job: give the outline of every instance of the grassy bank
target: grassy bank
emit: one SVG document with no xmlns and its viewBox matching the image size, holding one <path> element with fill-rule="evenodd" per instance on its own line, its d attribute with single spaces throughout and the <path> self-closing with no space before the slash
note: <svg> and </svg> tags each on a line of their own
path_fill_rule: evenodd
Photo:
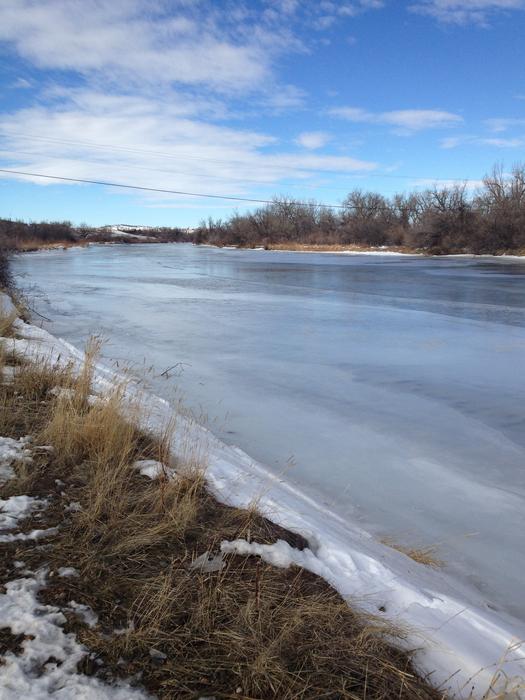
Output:
<svg viewBox="0 0 525 700">
<path fill-rule="evenodd" d="M 17 441 L 30 435 L 22 456 L 12 464 L 13 476 L 2 485 L 3 508 L 24 496 L 37 505 L 0 541 L 2 582 L 8 593 L 22 577 L 39 579 L 37 602 L 64 614 L 63 630 L 74 635 L 85 647 L 73 672 L 109 684 L 120 678 L 161 698 L 443 698 L 415 672 L 411 654 L 399 650 L 395 640 L 404 636 L 381 619 L 363 615 L 341 598 L 324 580 L 300 568 L 276 568 L 257 557 L 221 553 L 221 542 L 240 539 L 270 544 L 280 539 L 301 550 L 307 543 L 302 537 L 276 526 L 256 511 L 231 508 L 218 502 L 206 488 L 206 460 L 196 445 L 185 461 L 174 461 L 168 450 L 169 428 L 161 439 L 141 432 L 122 410 L 122 386 L 105 397 L 93 396 L 91 378 L 96 347 L 91 348 L 82 372 L 12 355 L 6 340 L 0 358 L 3 380 L 0 386 L 0 436 Z M 39 637 L 6 627 L 0 632 L 5 665 L 20 663 Z M 66 667 L 66 658 L 40 658 L 33 672 L 44 678 L 51 667 Z M 3 337 L 17 336 L 19 327 L 8 314 L 0 326 Z"/>
</svg>

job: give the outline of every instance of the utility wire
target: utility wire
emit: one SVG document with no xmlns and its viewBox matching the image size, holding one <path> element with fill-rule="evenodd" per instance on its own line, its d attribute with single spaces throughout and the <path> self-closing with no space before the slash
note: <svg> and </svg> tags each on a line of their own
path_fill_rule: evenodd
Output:
<svg viewBox="0 0 525 700">
<path fill-rule="evenodd" d="M 307 182 L 299 183 L 280 181 L 278 177 L 274 181 L 213 175 L 201 172 L 190 172 L 182 170 L 178 170 L 155 168 L 151 168 L 144 166 L 132 165 L 126 163 L 122 166 L 129 169 L 174 175 L 182 175 L 202 179 L 219 180 L 217 181 L 232 183 L 246 183 L 260 185 L 264 187 L 275 188 L 277 179 L 279 187 L 291 187 L 315 191 L 321 189 L 332 190 L 338 190 L 348 193 L 349 187 L 343 187 L 323 185 L 317 185 Z M 25 156 L 39 156 L 56 160 L 64 161 L 66 159 L 74 161 L 74 159 L 67 156 L 52 156 L 36 151 L 24 151 L 6 148 L 0 150 L 0 152 L 8 155 L 15 154 Z M 82 163 L 90 162 L 98 166 L 108 164 L 104 160 L 92 158 L 88 160 L 83 158 Z M 356 178 L 357 175 L 350 175 Z"/>
<path fill-rule="evenodd" d="M 17 175 L 69 182 L 73 182 L 136 190 L 143 191 L 194 197 L 203 198 L 209 198 L 250 203 L 265 204 L 274 204 L 275 200 L 260 199 L 244 197 L 182 191 L 118 183 L 61 176 L 52 175 L 0 168 L 0 172 Z M 343 209 L 356 208 L 343 205 L 317 203 L 311 204 L 299 201 L 287 201 L 287 204 L 301 206 L 307 206 L 331 209 Z"/>
</svg>

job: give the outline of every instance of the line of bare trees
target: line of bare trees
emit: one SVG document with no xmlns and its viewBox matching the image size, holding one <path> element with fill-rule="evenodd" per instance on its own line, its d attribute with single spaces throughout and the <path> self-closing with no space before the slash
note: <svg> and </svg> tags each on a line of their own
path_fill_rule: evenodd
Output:
<svg viewBox="0 0 525 700">
<path fill-rule="evenodd" d="M 194 233 L 194 242 L 251 247 L 262 246 L 267 248 L 281 244 L 388 246 L 401 246 L 434 254 L 461 253 L 501 253 L 525 250 L 525 165 L 516 165 L 508 175 L 500 165 L 484 178 L 482 187 L 476 192 L 470 192 L 465 184 L 429 189 L 423 192 L 395 195 L 389 198 L 377 193 L 355 190 L 344 199 L 342 209 L 334 210 L 318 206 L 315 202 L 298 203 L 286 198 L 275 199 L 273 203 L 246 214 L 236 214 L 226 221 L 210 219 L 202 223 Z"/>
<path fill-rule="evenodd" d="M 380 194 L 358 190 L 349 193 L 338 210 L 322 207 L 314 202 L 296 202 L 286 198 L 276 198 L 273 203 L 246 214 L 236 214 L 226 221 L 209 219 L 190 234 L 179 228 L 126 229 L 126 233 L 146 234 L 148 238 L 160 242 L 192 241 L 198 243 L 252 247 L 261 246 L 269 248 L 280 244 L 384 246 L 399 247 L 436 254 L 457 253 L 486 253 L 525 252 L 525 165 L 516 165 L 508 175 L 499 165 L 484 180 L 478 191 L 472 192 L 463 184 L 386 197 Z M 140 242 L 141 238 L 117 233 L 107 228 L 75 227 L 69 222 L 51 222 L 27 223 L 0 218 L 0 250 L 28 250 L 43 244 L 57 243 L 72 244 L 91 241 Z"/>
<path fill-rule="evenodd" d="M 6 251 L 29 250 L 51 244 L 76 244 L 84 242 L 112 242 L 131 243 L 142 242 L 140 236 L 159 242 L 177 242 L 187 239 L 182 229 L 165 227 L 150 228 L 145 231 L 141 228 L 135 229 L 127 227 L 125 232 L 121 234 L 105 227 L 98 228 L 90 227 L 85 224 L 75 227 L 68 221 L 49 221 L 28 223 L 18 220 L 0 219 L 0 250 Z M 129 237 L 129 233 L 137 235 L 137 238 Z"/>
</svg>

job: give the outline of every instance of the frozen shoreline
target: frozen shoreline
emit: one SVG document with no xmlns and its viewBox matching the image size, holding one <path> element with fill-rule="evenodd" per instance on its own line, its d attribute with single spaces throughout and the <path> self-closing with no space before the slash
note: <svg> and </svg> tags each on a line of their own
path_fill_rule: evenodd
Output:
<svg viewBox="0 0 525 700">
<path fill-rule="evenodd" d="M 468 253 L 460 254 L 450 254 L 435 256 L 428 255 L 424 253 L 374 250 L 365 250 L 361 251 L 353 250 L 344 251 L 316 250 L 271 249 L 265 252 L 276 253 L 306 253 L 339 255 L 352 256 L 350 255 L 366 256 L 416 257 L 445 259 L 452 258 L 460 258 L 505 260 L 508 259 L 525 261 L 525 255 L 518 255 L 504 254 L 500 255 L 484 254 L 472 254 Z M 263 248 L 245 249 L 248 250 L 264 250 Z M 245 250 L 242 248 L 236 248 L 232 247 L 231 249 Z"/>
<path fill-rule="evenodd" d="M 438 255 L 430 255 L 418 252 L 406 252 L 376 249 L 360 250 L 345 250 L 271 249 L 266 249 L 262 247 L 249 248 L 236 246 L 220 246 L 204 243 L 200 244 L 190 243 L 195 246 L 223 250 L 250 251 L 263 251 L 269 253 L 300 253 L 330 255 L 355 256 L 415 257 L 420 258 L 430 258 L 445 259 L 454 258 L 504 260 L 516 260 L 525 261 L 525 255 L 509 254 L 484 254 L 462 253 Z M 64 245 L 43 246 L 35 250 L 21 251 L 17 254 L 24 255 L 75 248 L 99 246 L 109 246 L 129 245 L 125 243 L 108 241 L 100 242 L 95 242 L 91 241 L 81 245 L 62 246 Z M 134 245 L 187 245 L 187 242 L 156 242 L 152 238 L 135 243 Z M 125 237 L 144 238 L 129 234 Z"/>
<path fill-rule="evenodd" d="M 502 667 L 510 678 L 525 675 L 525 649 L 511 646 L 525 637 L 524 626 L 513 619 L 493 614 L 473 591 L 453 581 L 441 572 L 432 571 L 376 541 L 364 530 L 344 520 L 253 460 L 240 449 L 225 445 L 203 427 L 180 415 L 176 415 L 176 430 L 172 444 L 174 454 L 184 457 L 198 445 L 198 450 L 207 456 L 209 465 L 207 476 L 211 490 L 224 502 L 245 508 L 256 499 L 263 512 L 274 521 L 308 538 L 310 550 L 288 553 L 292 561 L 324 577 L 341 593 L 369 612 L 380 615 L 379 608 L 384 608 L 389 619 L 409 630 L 407 647 L 422 649 L 417 656 L 418 667 L 425 673 L 432 673 L 432 681 L 444 689 L 449 688 L 458 697 L 468 698 L 473 685 L 479 697 L 486 691 L 502 657 L 508 652 Z M 69 344 L 34 326 L 18 322 L 19 339 L 8 341 L 16 352 L 36 359 L 47 358 L 54 362 L 81 364 L 83 353 Z M 128 383 L 127 395 L 130 405 L 139 395 L 145 411 L 144 428 L 158 433 L 174 418 L 174 411 L 166 401 L 145 392 L 136 383 Z M 122 376 L 99 364 L 95 378 L 95 390 L 105 393 L 122 380 Z"/>
</svg>

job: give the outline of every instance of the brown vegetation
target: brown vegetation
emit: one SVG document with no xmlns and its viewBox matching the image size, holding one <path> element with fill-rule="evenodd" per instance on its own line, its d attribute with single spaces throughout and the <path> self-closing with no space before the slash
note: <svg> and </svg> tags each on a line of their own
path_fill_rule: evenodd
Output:
<svg viewBox="0 0 525 700">
<path fill-rule="evenodd" d="M 303 538 L 276 526 L 254 510 L 244 511 L 218 503 L 205 486 L 205 464 L 171 462 L 166 440 L 153 439 L 123 418 L 120 389 L 105 399 L 94 400 L 89 394 L 92 362 L 89 358 L 79 379 L 68 370 L 42 364 L 36 367 L 5 356 L 2 361 L 17 364 L 13 382 L 0 385 L 0 434 L 17 437 L 32 433 L 35 444 L 52 445 L 54 451 L 34 449 L 33 464 L 17 465 L 18 477 L 4 486 L 4 496 L 22 493 L 48 498 L 48 506 L 37 527 L 59 526 L 58 533 L 43 549 L 28 541 L 1 545 L 2 581 L 17 577 L 12 561 L 21 559 L 33 570 L 45 565 L 54 573 L 61 567 L 75 567 L 79 577 L 50 576 L 40 600 L 63 608 L 71 600 L 90 606 L 98 614 L 98 625 L 90 628 L 69 611 L 66 629 L 74 632 L 90 651 L 78 670 L 105 678 L 140 676 L 142 684 L 159 698 L 280 698 L 384 699 L 403 698 L 437 699 L 443 697 L 416 674 L 409 654 L 399 650 L 391 640 L 404 635 L 382 621 L 356 612 L 323 580 L 299 568 L 277 569 L 254 557 L 226 555 L 222 568 L 212 572 L 190 566 L 202 553 L 218 554 L 221 540 L 241 537 L 266 544 L 286 538 L 293 547 L 307 546 Z M 165 475 L 153 481 L 139 474 L 132 462 L 144 458 L 157 459 L 167 466 Z M 7 648 L 16 648 L 20 641 L 11 634 L 1 638 Z M 168 468 L 175 469 L 175 476 L 168 479 Z M 35 526 L 31 519 L 23 527 Z"/>
<path fill-rule="evenodd" d="M 449 187 L 437 187 L 421 192 L 396 195 L 390 198 L 372 192 L 352 191 L 343 201 L 343 208 L 338 210 L 322 207 L 313 202 L 295 202 L 285 198 L 278 198 L 271 204 L 247 214 L 237 214 L 226 221 L 208 219 L 194 233 L 194 242 L 247 247 L 284 248 L 291 249 L 297 245 L 313 249 L 320 247 L 334 250 L 352 248 L 386 247 L 408 251 L 419 251 L 429 254 L 467 253 L 480 254 L 521 253 L 525 247 L 525 165 L 516 165 L 509 176 L 497 167 L 485 178 L 483 187 L 471 194 L 464 183 Z"/>
<path fill-rule="evenodd" d="M 69 221 L 57 222 L 41 222 L 27 223 L 20 221 L 5 219 L 0 219 L 0 250 L 7 251 L 24 252 L 52 248 L 66 248 L 86 245 L 91 242 L 108 243 L 123 243 L 128 244 L 154 242 L 177 242 L 185 239 L 185 235 L 181 229 L 175 228 L 160 227 L 148 229 L 146 236 L 143 229 L 135 229 L 128 227 L 120 233 L 112 230 L 107 227 L 96 228 L 83 225 L 75 228 Z"/>
<path fill-rule="evenodd" d="M 465 184 L 437 187 L 421 192 L 395 195 L 389 198 L 377 193 L 354 190 L 346 196 L 340 209 L 327 208 L 314 202 L 298 202 L 279 196 L 272 203 L 247 214 L 236 214 L 226 221 L 209 219 L 189 234 L 181 228 L 160 227 L 144 229 L 127 226 L 118 232 L 106 227 L 94 228 L 83 225 L 74 228 L 69 222 L 52 222 L 30 223 L 0 219 L 0 249 L 22 251 L 51 247 L 79 245 L 91 242 L 110 243 L 186 242 L 205 243 L 221 246 L 262 247 L 268 249 L 345 251 L 379 248 L 404 252 L 420 252 L 437 255 L 457 253 L 486 254 L 525 253 L 525 166 L 517 164 L 509 175 L 499 166 L 484 178 L 483 185 L 477 192 L 470 192 Z"/>
<path fill-rule="evenodd" d="M 410 546 L 402 544 L 389 537 L 381 538 L 382 543 L 404 554 L 418 563 L 434 568 L 441 568 L 445 563 L 437 557 L 438 545 L 432 545 L 417 547 Z"/>
</svg>

